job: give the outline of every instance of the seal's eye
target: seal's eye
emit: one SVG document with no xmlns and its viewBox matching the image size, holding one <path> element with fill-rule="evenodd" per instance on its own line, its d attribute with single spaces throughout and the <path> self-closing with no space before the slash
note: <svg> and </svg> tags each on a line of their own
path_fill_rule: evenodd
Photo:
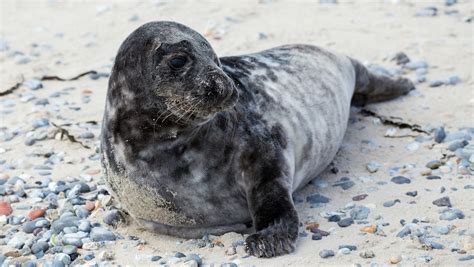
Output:
<svg viewBox="0 0 474 267">
<path fill-rule="evenodd" d="M 174 69 L 178 69 L 183 67 L 186 63 L 187 61 L 186 57 L 182 56 L 177 56 L 173 58 L 169 61 L 169 66 Z"/>
</svg>

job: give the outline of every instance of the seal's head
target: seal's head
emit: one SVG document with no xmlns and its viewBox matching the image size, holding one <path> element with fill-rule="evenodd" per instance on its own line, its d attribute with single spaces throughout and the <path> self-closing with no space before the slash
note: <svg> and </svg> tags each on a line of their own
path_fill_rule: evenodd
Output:
<svg viewBox="0 0 474 267">
<path fill-rule="evenodd" d="M 116 101 L 112 106 L 128 105 L 131 109 L 147 111 L 155 116 L 156 123 L 171 123 L 187 125 L 196 125 L 206 122 L 216 113 L 232 107 L 236 103 L 238 96 L 233 80 L 225 74 L 221 67 L 219 59 L 206 39 L 195 31 L 181 24 L 173 22 L 161 21 L 147 23 L 137 29 L 127 37 L 121 46 L 116 57 L 109 85 L 109 94 L 108 98 Z"/>
</svg>

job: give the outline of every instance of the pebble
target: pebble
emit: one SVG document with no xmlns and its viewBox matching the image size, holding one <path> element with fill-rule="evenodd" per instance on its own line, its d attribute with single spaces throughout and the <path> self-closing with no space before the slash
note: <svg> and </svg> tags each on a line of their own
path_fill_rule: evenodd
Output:
<svg viewBox="0 0 474 267">
<path fill-rule="evenodd" d="M 438 87 L 445 84 L 445 82 L 441 80 L 434 80 L 430 82 L 429 85 L 431 87 Z"/>
<path fill-rule="evenodd" d="M 404 65 L 404 68 L 411 69 L 409 70 L 414 70 L 422 68 L 426 69 L 427 67 L 428 69 L 428 65 L 426 61 L 411 61 Z"/>
<path fill-rule="evenodd" d="M 450 232 L 450 228 L 448 226 L 444 225 L 439 225 L 441 226 L 436 226 L 433 228 L 435 232 L 436 232 L 440 234 L 445 235 L 449 233 Z"/>
<path fill-rule="evenodd" d="M 355 221 L 351 218 L 347 218 L 340 220 L 337 224 L 341 227 L 347 227 L 353 224 L 354 222 Z"/>
<path fill-rule="evenodd" d="M 434 138 L 435 142 L 440 143 L 442 143 L 446 137 L 446 133 L 444 127 L 437 127 L 439 128 L 435 128 L 434 133 Z"/>
<path fill-rule="evenodd" d="M 10 215 L 13 211 L 11 206 L 10 203 L 2 201 L 0 201 L 0 215 L 4 215 L 6 216 Z"/>
<path fill-rule="evenodd" d="M 34 243 L 31 248 L 31 252 L 34 254 L 37 254 L 39 252 L 43 252 L 50 248 L 49 247 L 48 243 L 44 241 L 39 241 L 35 243 Z"/>
<path fill-rule="evenodd" d="M 391 177 L 391 181 L 396 184 L 407 184 L 411 183 L 411 180 L 409 178 L 402 176 L 396 176 L 392 178 Z"/>
<path fill-rule="evenodd" d="M 324 249 L 320 251 L 319 254 L 321 258 L 326 258 L 333 257 L 335 254 L 333 250 L 330 250 Z"/>
<path fill-rule="evenodd" d="M 368 195 L 369 194 L 363 194 L 355 196 L 351 199 L 354 201 L 360 201 L 365 199 Z"/>
<path fill-rule="evenodd" d="M 375 257 L 375 253 L 374 252 L 370 250 L 365 250 L 367 251 L 362 252 L 358 255 L 360 255 L 360 257 L 365 258 L 373 258 Z"/>
<path fill-rule="evenodd" d="M 105 223 L 109 225 L 115 225 L 120 222 L 123 221 L 122 217 L 119 211 L 117 210 L 111 210 L 105 215 L 103 220 L 104 222 Z"/>
<path fill-rule="evenodd" d="M 62 252 L 66 254 L 70 255 L 77 252 L 77 247 L 76 247 L 72 245 L 66 245 L 64 246 L 63 247 Z"/>
<path fill-rule="evenodd" d="M 327 203 L 331 200 L 329 198 L 319 194 L 314 194 L 306 197 L 307 202 L 311 203 L 312 204 L 316 204 Z"/>
<path fill-rule="evenodd" d="M 439 176 L 429 175 L 431 176 L 427 176 L 426 179 L 429 180 L 438 180 L 442 178 Z"/>
<path fill-rule="evenodd" d="M 23 85 L 30 89 L 31 90 L 37 90 L 43 88 L 42 82 L 40 80 L 36 79 L 30 79 L 32 80 L 28 80 L 24 82 L 23 81 Z"/>
<path fill-rule="evenodd" d="M 447 220 L 449 221 L 457 219 L 464 219 L 465 215 L 464 214 L 461 210 L 457 209 L 450 208 L 443 210 L 440 216 L 439 215 L 439 219 L 443 220 Z"/>
<path fill-rule="evenodd" d="M 367 167 L 367 169 L 370 173 L 374 173 L 378 171 L 378 170 L 381 166 L 381 164 L 375 161 L 372 161 L 368 163 L 366 167 Z"/>
<path fill-rule="evenodd" d="M 358 248 L 354 245 L 339 245 L 339 249 L 346 248 L 352 251 L 358 250 L 356 249 Z"/>
<path fill-rule="evenodd" d="M 340 180 L 333 184 L 333 186 L 339 186 L 344 190 L 346 190 L 354 186 L 355 184 L 354 182 L 349 179 L 351 178 L 346 177 L 342 177 Z"/>
<path fill-rule="evenodd" d="M 418 193 L 417 191 L 410 191 L 405 194 L 412 197 L 416 197 Z"/>
<path fill-rule="evenodd" d="M 341 248 L 340 250 L 339 248 L 339 253 L 344 254 L 346 255 L 351 253 L 351 250 L 347 248 Z"/>
<path fill-rule="evenodd" d="M 460 258 L 459 257 L 459 261 L 467 261 L 474 260 L 474 255 L 468 255 L 464 256 Z"/>
<path fill-rule="evenodd" d="M 45 213 L 45 209 L 39 208 L 38 208 L 31 210 L 27 215 L 27 216 L 30 220 L 34 220 L 39 217 L 43 217 Z"/>
<path fill-rule="evenodd" d="M 426 165 L 426 167 L 432 169 L 432 170 L 434 169 L 438 169 L 442 164 L 442 162 L 438 160 L 433 160 L 429 162 Z"/>
<path fill-rule="evenodd" d="M 331 215 L 328 219 L 329 222 L 339 222 L 341 219 L 342 218 L 338 215 Z"/>
<path fill-rule="evenodd" d="M 90 235 L 92 240 L 97 242 L 102 241 L 114 241 L 116 238 L 114 234 L 112 232 L 105 228 L 101 227 L 95 227 L 91 230 L 91 234 Z"/>
<path fill-rule="evenodd" d="M 151 259 L 151 261 L 154 262 L 158 261 L 163 258 L 160 256 L 154 255 L 156 256 L 152 256 Z"/>
<path fill-rule="evenodd" d="M 79 135 L 78 137 L 84 139 L 92 139 L 96 136 L 93 133 L 88 131 L 89 132 L 84 132 Z"/>
<path fill-rule="evenodd" d="M 432 204 L 433 204 L 439 207 L 452 207 L 452 205 L 450 201 L 450 198 L 446 196 L 441 198 L 440 198 L 433 201 Z"/>
<path fill-rule="evenodd" d="M 363 220 L 367 219 L 370 212 L 370 210 L 368 207 L 360 205 L 359 205 L 357 206 L 356 206 L 351 210 L 350 215 L 353 220 Z"/>
<path fill-rule="evenodd" d="M 395 205 L 396 203 L 400 203 L 400 200 L 398 199 L 394 200 L 392 200 L 384 202 L 383 205 L 385 207 L 391 207 Z"/>
<path fill-rule="evenodd" d="M 451 76 L 447 78 L 444 82 L 446 84 L 451 85 L 455 85 L 457 84 L 462 80 L 458 77 L 460 76 L 453 75 L 455 76 Z"/>
<path fill-rule="evenodd" d="M 453 152 L 461 148 L 463 148 L 469 144 L 470 143 L 466 140 L 456 140 L 449 144 L 448 149 L 449 150 Z"/>
<path fill-rule="evenodd" d="M 109 261 L 114 259 L 114 253 L 110 251 L 103 251 L 99 253 L 98 258 L 99 260 L 104 261 Z"/>
<path fill-rule="evenodd" d="M 71 263 L 71 259 L 69 255 L 65 253 L 59 253 L 55 255 L 54 260 L 54 261 L 58 261 L 63 263 L 65 265 L 69 265 Z"/>
<path fill-rule="evenodd" d="M 399 255 L 395 256 L 393 256 L 389 258 L 389 263 L 392 264 L 397 264 L 402 261 L 402 257 Z"/>
</svg>

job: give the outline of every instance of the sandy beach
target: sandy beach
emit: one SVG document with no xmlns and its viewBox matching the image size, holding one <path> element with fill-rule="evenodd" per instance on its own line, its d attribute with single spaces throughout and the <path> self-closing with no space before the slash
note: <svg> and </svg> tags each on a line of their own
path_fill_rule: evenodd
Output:
<svg viewBox="0 0 474 267">
<path fill-rule="evenodd" d="M 401 266 L 474 266 L 474 122 L 474 4 L 467 0 L 447 6 L 445 1 L 336 1 L 302 1 L 277 0 L 211 1 L 68 1 L 52 0 L 24 1 L 2 0 L 0 28 L 0 265 L 27 263 L 42 266 L 83 265 L 162 266 L 289 266 L 382 266 L 394 264 Z M 355 58 L 377 70 L 410 78 L 416 83 L 416 89 L 408 95 L 392 101 L 369 105 L 364 108 L 388 119 L 369 116 L 358 108 L 353 108 L 344 142 L 332 165 L 294 196 L 301 223 L 296 252 L 267 260 L 245 255 L 242 244 L 245 236 L 233 233 L 196 240 L 187 240 L 143 231 L 134 221 L 107 224 L 104 219 L 121 206 L 107 194 L 100 163 L 99 138 L 108 80 L 114 57 L 121 43 L 135 29 L 148 21 L 171 20 L 185 24 L 206 36 L 219 56 L 246 54 L 285 44 L 301 43 L 321 46 Z M 408 56 L 410 62 L 399 65 L 392 59 L 399 51 Z M 319 204 L 306 198 L 317 193 L 328 200 Z M 89 71 L 94 72 L 70 81 L 63 81 L 49 77 L 71 78 Z M 351 225 L 341 227 L 337 218 L 353 218 Z M 319 223 L 320 232 L 306 228 L 312 223 Z M 413 128 L 400 128 L 390 122 L 402 122 Z M 320 256 L 323 250 L 333 250 L 334 256 Z M 93 237 L 95 227 L 107 231 Z M 405 177 L 409 182 L 404 183 L 395 177 Z M 39 208 L 39 216 L 30 212 Z"/>
</svg>

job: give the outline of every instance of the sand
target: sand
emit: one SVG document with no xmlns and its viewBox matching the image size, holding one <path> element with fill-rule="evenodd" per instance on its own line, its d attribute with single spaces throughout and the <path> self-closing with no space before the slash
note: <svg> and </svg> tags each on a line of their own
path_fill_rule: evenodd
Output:
<svg viewBox="0 0 474 267">
<path fill-rule="evenodd" d="M 284 44 L 299 43 L 318 45 L 346 54 L 365 62 L 375 63 L 388 67 L 396 67 L 395 63 L 388 60 L 396 52 L 403 51 L 413 60 L 425 60 L 429 63 L 428 82 L 417 85 L 416 93 L 393 101 L 367 106 L 378 114 L 403 118 L 406 122 L 418 124 L 427 129 L 442 126 L 449 132 L 456 132 L 460 127 L 474 127 L 473 51 L 473 23 L 463 22 L 464 18 L 474 15 L 472 1 L 464 1 L 447 8 L 442 1 L 342 1 L 338 4 L 321 4 L 317 1 L 148 1 L 137 3 L 133 1 L 23 1 L 5 0 L 1 2 L 0 36 L 6 40 L 11 50 L 18 50 L 28 53 L 40 50 L 39 55 L 26 64 L 19 64 L 5 53 L 0 53 L 0 92 L 15 84 L 23 76 L 27 79 L 49 75 L 71 77 L 87 70 L 109 71 L 118 47 L 128 34 L 145 22 L 157 20 L 173 20 L 187 25 L 206 35 L 219 56 L 249 53 Z M 288 255 L 271 259 L 246 258 L 240 246 L 235 256 L 228 256 L 224 253 L 232 241 L 243 239 L 240 235 L 231 233 L 219 238 L 227 247 L 201 248 L 187 246 L 187 240 L 142 231 L 134 223 L 119 226 L 117 232 L 123 235 L 134 235 L 146 241 L 146 245 L 132 246 L 125 240 L 101 249 L 115 253 L 113 264 L 144 266 L 151 265 L 150 255 L 163 255 L 177 251 L 200 254 L 205 264 L 217 264 L 234 261 L 243 266 L 303 266 L 367 264 L 389 264 L 389 257 L 402 255 L 401 265 L 430 265 L 434 266 L 473 265 L 473 261 L 462 262 L 458 260 L 462 256 L 447 247 L 456 240 L 469 256 L 474 254 L 474 191 L 463 187 L 474 182 L 474 177 L 457 173 L 455 158 L 450 159 L 454 167 L 439 180 L 428 180 L 419 173 L 428 161 L 442 158 L 447 145 L 426 141 L 415 151 L 409 151 L 406 147 L 415 137 L 387 138 L 383 136 L 391 126 L 381 124 L 375 118 L 363 116 L 354 108 L 344 143 L 335 160 L 338 173 L 334 174 L 328 170 L 319 176 L 319 186 L 309 185 L 298 194 L 304 197 L 317 192 L 332 199 L 329 203 L 312 209 L 308 203 L 297 204 L 301 222 L 318 222 L 321 228 L 332 233 L 318 242 L 311 240 L 311 235 L 298 240 L 296 252 Z M 30 122 L 35 118 L 47 116 L 53 122 L 59 115 L 75 122 L 101 121 L 108 79 L 93 80 L 85 78 L 70 82 L 48 81 L 43 83 L 45 88 L 34 93 L 39 97 L 46 97 L 53 92 L 66 87 L 77 87 L 66 99 L 49 101 L 63 105 L 65 100 L 72 106 L 82 106 L 80 111 L 64 109 L 57 113 L 26 104 L 18 106 L 14 117 L 2 114 L 0 126 L 20 126 Z M 357 203 L 371 208 L 367 226 L 383 221 L 390 224 L 382 228 L 385 235 L 366 234 L 359 231 L 364 225 L 353 225 L 343 229 L 319 216 L 321 212 L 340 210 L 358 194 L 368 194 L 367 198 Z M 415 218 L 422 218 L 432 225 L 455 225 L 450 234 L 441 236 L 439 240 L 447 248 L 439 250 L 425 250 L 417 240 L 395 237 L 402 227 L 399 222 L 402 218 L 408 222 Z M 55 166 L 52 177 L 56 179 L 78 175 L 86 169 L 100 169 L 99 161 L 84 161 L 92 152 L 77 144 L 51 139 L 40 143 L 60 151 L 65 151 L 72 164 L 63 163 Z M 443 209 L 433 205 L 432 201 L 445 195 L 449 196 L 454 207 L 464 211 L 464 220 L 440 221 L 438 212 Z M 22 158 L 35 147 L 24 146 L 22 137 L 0 144 L 0 148 L 7 150 L 0 157 L 8 160 Z M 398 185 L 390 182 L 389 168 L 401 167 L 398 173 L 411 178 L 412 184 Z M 462 82 L 453 86 L 429 87 L 429 81 L 446 78 L 453 75 L 459 76 Z M 425 6 L 438 6 L 438 15 L 434 17 L 419 17 L 414 14 Z M 331 185 L 345 175 L 357 184 L 346 191 Z M 337 254 L 339 244 L 357 245 L 358 250 L 348 255 Z M 365 166 L 373 159 L 382 165 L 376 173 L 369 173 Z M 333 249 L 336 253 L 334 257 L 323 259 L 317 254 L 323 249 Z M 365 259 L 360 257 L 358 253 L 371 249 L 375 254 L 375 258 Z M 96 138 L 85 142 L 93 147 L 98 144 L 99 128 L 94 128 Z M 396 199 L 401 201 L 388 209 L 382 203 Z M 88 104 L 81 104 L 81 97 L 86 94 L 92 96 Z M 11 176 L 30 172 L 18 169 L 7 172 Z M 447 16 L 445 10 L 459 10 L 459 16 Z M 418 190 L 418 197 L 408 197 L 405 192 Z M 433 258 L 428 264 L 419 258 L 427 255 Z M 28 88 L 22 87 L 16 93 L 29 92 Z M 406 77 L 415 78 L 414 72 L 406 72 Z M 100 221 L 101 213 L 97 212 L 93 217 Z M 440 193 L 441 186 L 446 187 L 446 193 Z M 38 44 L 40 48 L 33 48 L 31 44 Z M 412 136 L 421 134 L 409 131 Z M 2 98 L 15 98 L 11 95 Z"/>
</svg>

